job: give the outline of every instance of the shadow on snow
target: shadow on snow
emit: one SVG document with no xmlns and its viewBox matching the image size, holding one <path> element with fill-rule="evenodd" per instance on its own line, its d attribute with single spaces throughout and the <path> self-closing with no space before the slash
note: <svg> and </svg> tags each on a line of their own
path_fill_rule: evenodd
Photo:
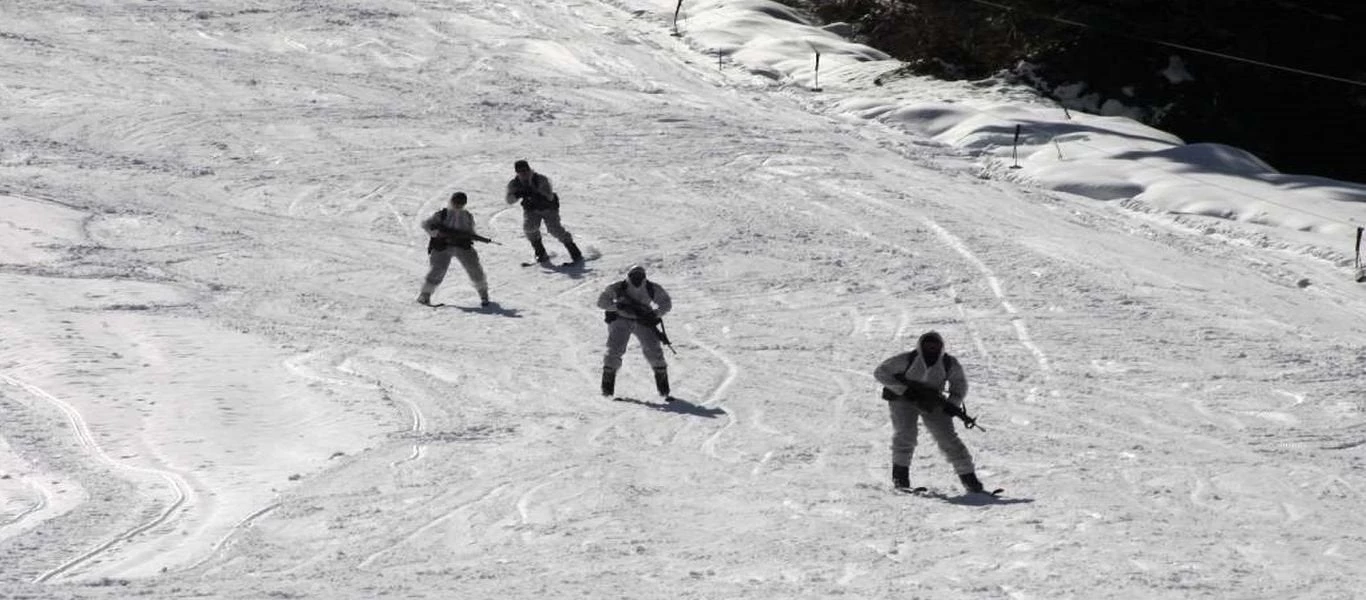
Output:
<svg viewBox="0 0 1366 600">
<path fill-rule="evenodd" d="M 1017 498 L 1001 496 L 995 496 L 984 493 L 967 493 L 955 496 L 951 496 L 942 492 L 932 490 L 918 495 L 925 497 L 938 499 L 951 504 L 966 506 L 984 506 L 1034 503 L 1034 498 Z"/>
<path fill-rule="evenodd" d="M 718 407 L 708 407 L 697 405 L 682 399 L 675 397 L 669 402 L 650 402 L 628 397 L 617 397 L 615 401 L 634 404 L 665 412 L 712 418 L 726 414 L 725 410 Z"/>
<path fill-rule="evenodd" d="M 488 314 L 513 318 L 521 318 L 520 309 L 511 309 L 503 307 L 496 302 L 491 302 L 486 306 L 474 306 L 470 307 L 464 306 L 450 305 L 466 313 L 471 313 Z"/>
</svg>

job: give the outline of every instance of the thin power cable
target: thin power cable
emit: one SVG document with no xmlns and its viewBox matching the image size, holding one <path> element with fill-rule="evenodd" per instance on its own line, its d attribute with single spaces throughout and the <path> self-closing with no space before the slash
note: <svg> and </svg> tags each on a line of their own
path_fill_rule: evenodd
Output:
<svg viewBox="0 0 1366 600">
<path fill-rule="evenodd" d="M 1366 88 L 1366 82 L 1337 76 L 1320 73 L 1237 56 L 1220 52 L 1198 48 L 1182 44 L 1134 35 L 1095 27 L 1086 23 L 1012 7 L 987 0 L 969 0 L 975 3 L 993 7 L 1007 11 L 1018 12 L 1064 24 L 1125 38 L 1212 56 L 1234 61 L 1306 76 L 1339 82 Z"/>
</svg>

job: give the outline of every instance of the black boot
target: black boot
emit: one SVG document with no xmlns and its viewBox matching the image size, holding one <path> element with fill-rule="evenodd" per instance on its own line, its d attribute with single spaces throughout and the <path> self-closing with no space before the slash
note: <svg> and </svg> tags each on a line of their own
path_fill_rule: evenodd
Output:
<svg viewBox="0 0 1366 600">
<path fill-rule="evenodd" d="M 975 474 L 976 473 L 967 473 L 965 474 L 960 474 L 959 477 L 965 489 L 970 493 L 984 492 L 984 487 Z"/>
<path fill-rule="evenodd" d="M 602 373 L 601 390 L 603 396 L 613 396 L 616 373 L 615 369 L 608 367 L 604 367 Z"/>
<path fill-rule="evenodd" d="M 659 395 L 664 397 L 668 401 L 674 400 L 670 395 L 670 386 L 668 378 L 667 367 L 663 368 L 653 368 L 655 381 Z"/>
<path fill-rule="evenodd" d="M 892 474 L 893 484 L 895 488 L 905 490 L 910 489 L 909 476 L 909 466 L 892 465 Z"/>
<path fill-rule="evenodd" d="M 549 256 L 541 240 L 530 241 L 535 253 L 535 260 L 538 262 L 545 262 L 549 261 Z"/>
<path fill-rule="evenodd" d="M 565 241 L 564 245 L 569 254 L 571 262 L 577 263 L 583 261 L 583 256 L 580 250 L 573 241 Z"/>
</svg>

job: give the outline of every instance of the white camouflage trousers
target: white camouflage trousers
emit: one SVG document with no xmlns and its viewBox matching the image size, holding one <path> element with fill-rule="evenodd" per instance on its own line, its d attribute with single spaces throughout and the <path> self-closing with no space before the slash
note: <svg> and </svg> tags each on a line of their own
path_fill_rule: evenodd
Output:
<svg viewBox="0 0 1366 600">
<path fill-rule="evenodd" d="M 448 247 L 447 249 L 432 252 L 429 256 L 430 268 L 421 291 L 428 295 L 432 294 L 443 281 L 447 273 L 452 258 L 457 259 L 467 273 L 473 286 L 480 295 L 481 299 L 487 299 L 487 281 L 477 253 L 473 248 Z"/>
<path fill-rule="evenodd" d="M 891 420 L 894 430 L 891 443 L 892 463 L 898 466 L 909 466 L 917 444 L 918 428 L 918 421 L 922 420 L 942 452 L 957 474 L 973 473 L 975 470 L 971 454 L 956 432 L 953 418 L 942 411 L 926 412 L 917 407 L 915 403 L 907 400 L 893 400 L 887 402 L 890 409 Z"/>
<path fill-rule="evenodd" d="M 541 226 L 543 222 L 547 232 L 553 237 L 562 243 L 573 243 L 572 236 L 562 225 L 558 209 L 551 210 L 525 210 L 523 227 L 526 238 L 532 242 L 542 242 Z"/>
<path fill-rule="evenodd" d="M 667 364 L 660 341 L 654 328 L 638 323 L 632 319 L 620 317 L 608 324 L 608 334 L 603 366 L 616 370 L 620 368 L 625 351 L 630 338 L 633 333 L 640 343 L 641 349 L 648 363 L 654 368 L 666 368 Z"/>
</svg>

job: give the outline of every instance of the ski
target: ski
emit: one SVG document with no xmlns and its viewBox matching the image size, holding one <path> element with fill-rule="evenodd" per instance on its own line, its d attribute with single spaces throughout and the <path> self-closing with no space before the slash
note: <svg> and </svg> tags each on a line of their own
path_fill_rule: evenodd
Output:
<svg viewBox="0 0 1366 600">
<path fill-rule="evenodd" d="M 551 251 L 543 258 L 545 259 L 529 261 L 524 261 L 520 263 L 522 267 L 542 266 L 548 268 L 553 267 L 552 259 L 558 256 L 558 253 Z"/>
<path fill-rule="evenodd" d="M 933 490 L 923 487 L 905 488 L 893 488 L 899 493 L 925 497 L 946 499 L 951 497 L 947 494 L 937 490 Z M 980 492 L 968 492 L 963 495 L 967 496 L 973 496 L 980 495 L 992 498 L 998 498 L 1005 492 L 1004 488 L 997 488 L 990 491 L 984 490 Z"/>
<path fill-rule="evenodd" d="M 540 266 L 546 269 L 553 270 L 559 270 L 575 268 L 579 267 L 583 265 L 583 261 L 574 262 L 574 261 L 559 263 L 553 263 L 546 261 L 548 262 L 524 262 L 520 263 L 522 267 Z"/>
<path fill-rule="evenodd" d="M 636 398 L 625 396 L 604 395 L 603 397 L 615 402 L 626 402 L 638 404 L 651 404 Z M 662 402 L 669 403 L 680 402 L 680 399 L 672 396 L 667 396 L 662 398 Z"/>
</svg>

